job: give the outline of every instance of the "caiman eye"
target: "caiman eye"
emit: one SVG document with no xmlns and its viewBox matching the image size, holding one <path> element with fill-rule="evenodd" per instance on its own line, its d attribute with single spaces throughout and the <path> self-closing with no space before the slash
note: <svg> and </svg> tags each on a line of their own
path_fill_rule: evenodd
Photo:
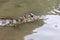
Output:
<svg viewBox="0 0 60 40">
<path fill-rule="evenodd" d="M 33 17 L 32 14 L 31 17 Z"/>
</svg>

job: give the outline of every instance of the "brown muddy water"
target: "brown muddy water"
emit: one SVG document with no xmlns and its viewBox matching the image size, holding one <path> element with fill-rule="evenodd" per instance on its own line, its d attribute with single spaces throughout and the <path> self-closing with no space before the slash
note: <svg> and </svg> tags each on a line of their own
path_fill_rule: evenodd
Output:
<svg viewBox="0 0 60 40">
<path fill-rule="evenodd" d="M 58 4 L 59 4 L 60 1 L 58 0 L 0 0 L 0 17 L 11 17 L 16 18 L 24 15 L 30 12 L 34 13 L 35 15 L 39 15 L 39 16 L 43 15 L 47 15 L 50 10 L 51 8 L 52 10 L 52 7 Z M 0 40 L 25 40 L 24 37 L 25 36 L 32 33 L 32 30 L 38 27 L 43 25 L 44 24 L 45 24 L 42 19 L 40 20 L 38 20 L 33 22 L 22 24 L 16 27 L 17 28 L 9 27 L 0 28 Z"/>
</svg>

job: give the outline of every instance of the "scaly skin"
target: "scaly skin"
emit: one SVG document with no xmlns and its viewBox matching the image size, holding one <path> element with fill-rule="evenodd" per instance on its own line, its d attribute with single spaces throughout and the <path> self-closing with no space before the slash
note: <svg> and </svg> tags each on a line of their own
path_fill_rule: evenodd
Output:
<svg viewBox="0 0 60 40">
<path fill-rule="evenodd" d="M 17 19 L 1 19 L 0 22 L 0 26 L 16 26 L 17 24 L 21 24 L 29 22 L 32 22 L 39 19 L 38 16 L 35 15 L 31 13 L 32 14 L 30 14 L 25 17 L 24 16 L 20 17 Z M 4 25 L 2 24 L 2 20 L 7 20 L 5 24 Z M 17 20 L 18 20 L 18 21 L 17 22 Z M 12 21 L 14 22 L 11 22 Z"/>
</svg>

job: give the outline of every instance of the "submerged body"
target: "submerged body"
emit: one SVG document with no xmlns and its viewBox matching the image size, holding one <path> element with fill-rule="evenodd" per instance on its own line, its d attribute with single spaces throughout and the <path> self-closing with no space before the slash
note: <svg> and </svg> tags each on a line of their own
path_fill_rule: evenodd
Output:
<svg viewBox="0 0 60 40">
<path fill-rule="evenodd" d="M 11 19 L 13 20 L 9 19 L 0 19 L 0 26 L 6 26 L 6 25 L 10 26 L 14 24 L 18 24 L 19 23 L 20 24 L 30 22 L 32 22 L 39 19 L 39 16 L 33 15 L 35 14 L 29 13 L 31 14 L 20 17 L 16 20 L 17 19 Z"/>
</svg>

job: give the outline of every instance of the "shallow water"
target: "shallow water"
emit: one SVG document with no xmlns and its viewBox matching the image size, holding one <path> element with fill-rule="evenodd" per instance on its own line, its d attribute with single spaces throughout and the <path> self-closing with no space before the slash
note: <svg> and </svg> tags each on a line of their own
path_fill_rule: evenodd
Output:
<svg viewBox="0 0 60 40">
<path fill-rule="evenodd" d="M 59 4 L 59 0 L 53 0 L 53 1 L 52 0 L 46 0 L 45 2 L 44 0 L 0 0 L 2 2 L 0 3 L 0 17 L 13 17 L 13 18 L 16 18 L 24 15 L 30 13 L 31 12 L 34 13 L 35 15 L 44 16 L 40 18 L 43 18 L 43 19 L 28 23 L 27 23 L 19 25 L 17 27 L 14 28 L 14 27 L 4 27 L 0 29 L 0 40 L 43 40 L 46 39 L 46 40 L 49 40 L 49 39 L 52 40 L 53 39 L 54 40 L 54 38 L 56 38 L 56 40 L 59 40 L 59 37 L 58 37 L 60 32 L 59 31 L 59 27 L 60 25 L 59 25 L 60 23 L 59 22 L 60 19 L 59 20 L 60 16 L 59 16 L 59 12 L 57 12 L 54 14 L 53 12 L 51 12 L 51 9 L 52 11 L 55 11 L 53 10 L 54 7 L 57 6 L 57 4 Z M 50 14 L 49 16 L 48 14 Z M 47 39 L 47 37 L 49 38 Z M 53 37 L 56 36 L 56 37 Z M 43 39 L 43 38 L 45 38 Z M 58 8 L 58 7 L 57 7 Z M 57 14 L 56 13 L 57 13 Z M 54 24 L 53 23 L 54 23 Z M 53 25 L 52 25 L 53 24 Z M 33 32 L 32 32 L 33 31 Z M 35 38 L 35 39 L 34 39 Z"/>
</svg>

